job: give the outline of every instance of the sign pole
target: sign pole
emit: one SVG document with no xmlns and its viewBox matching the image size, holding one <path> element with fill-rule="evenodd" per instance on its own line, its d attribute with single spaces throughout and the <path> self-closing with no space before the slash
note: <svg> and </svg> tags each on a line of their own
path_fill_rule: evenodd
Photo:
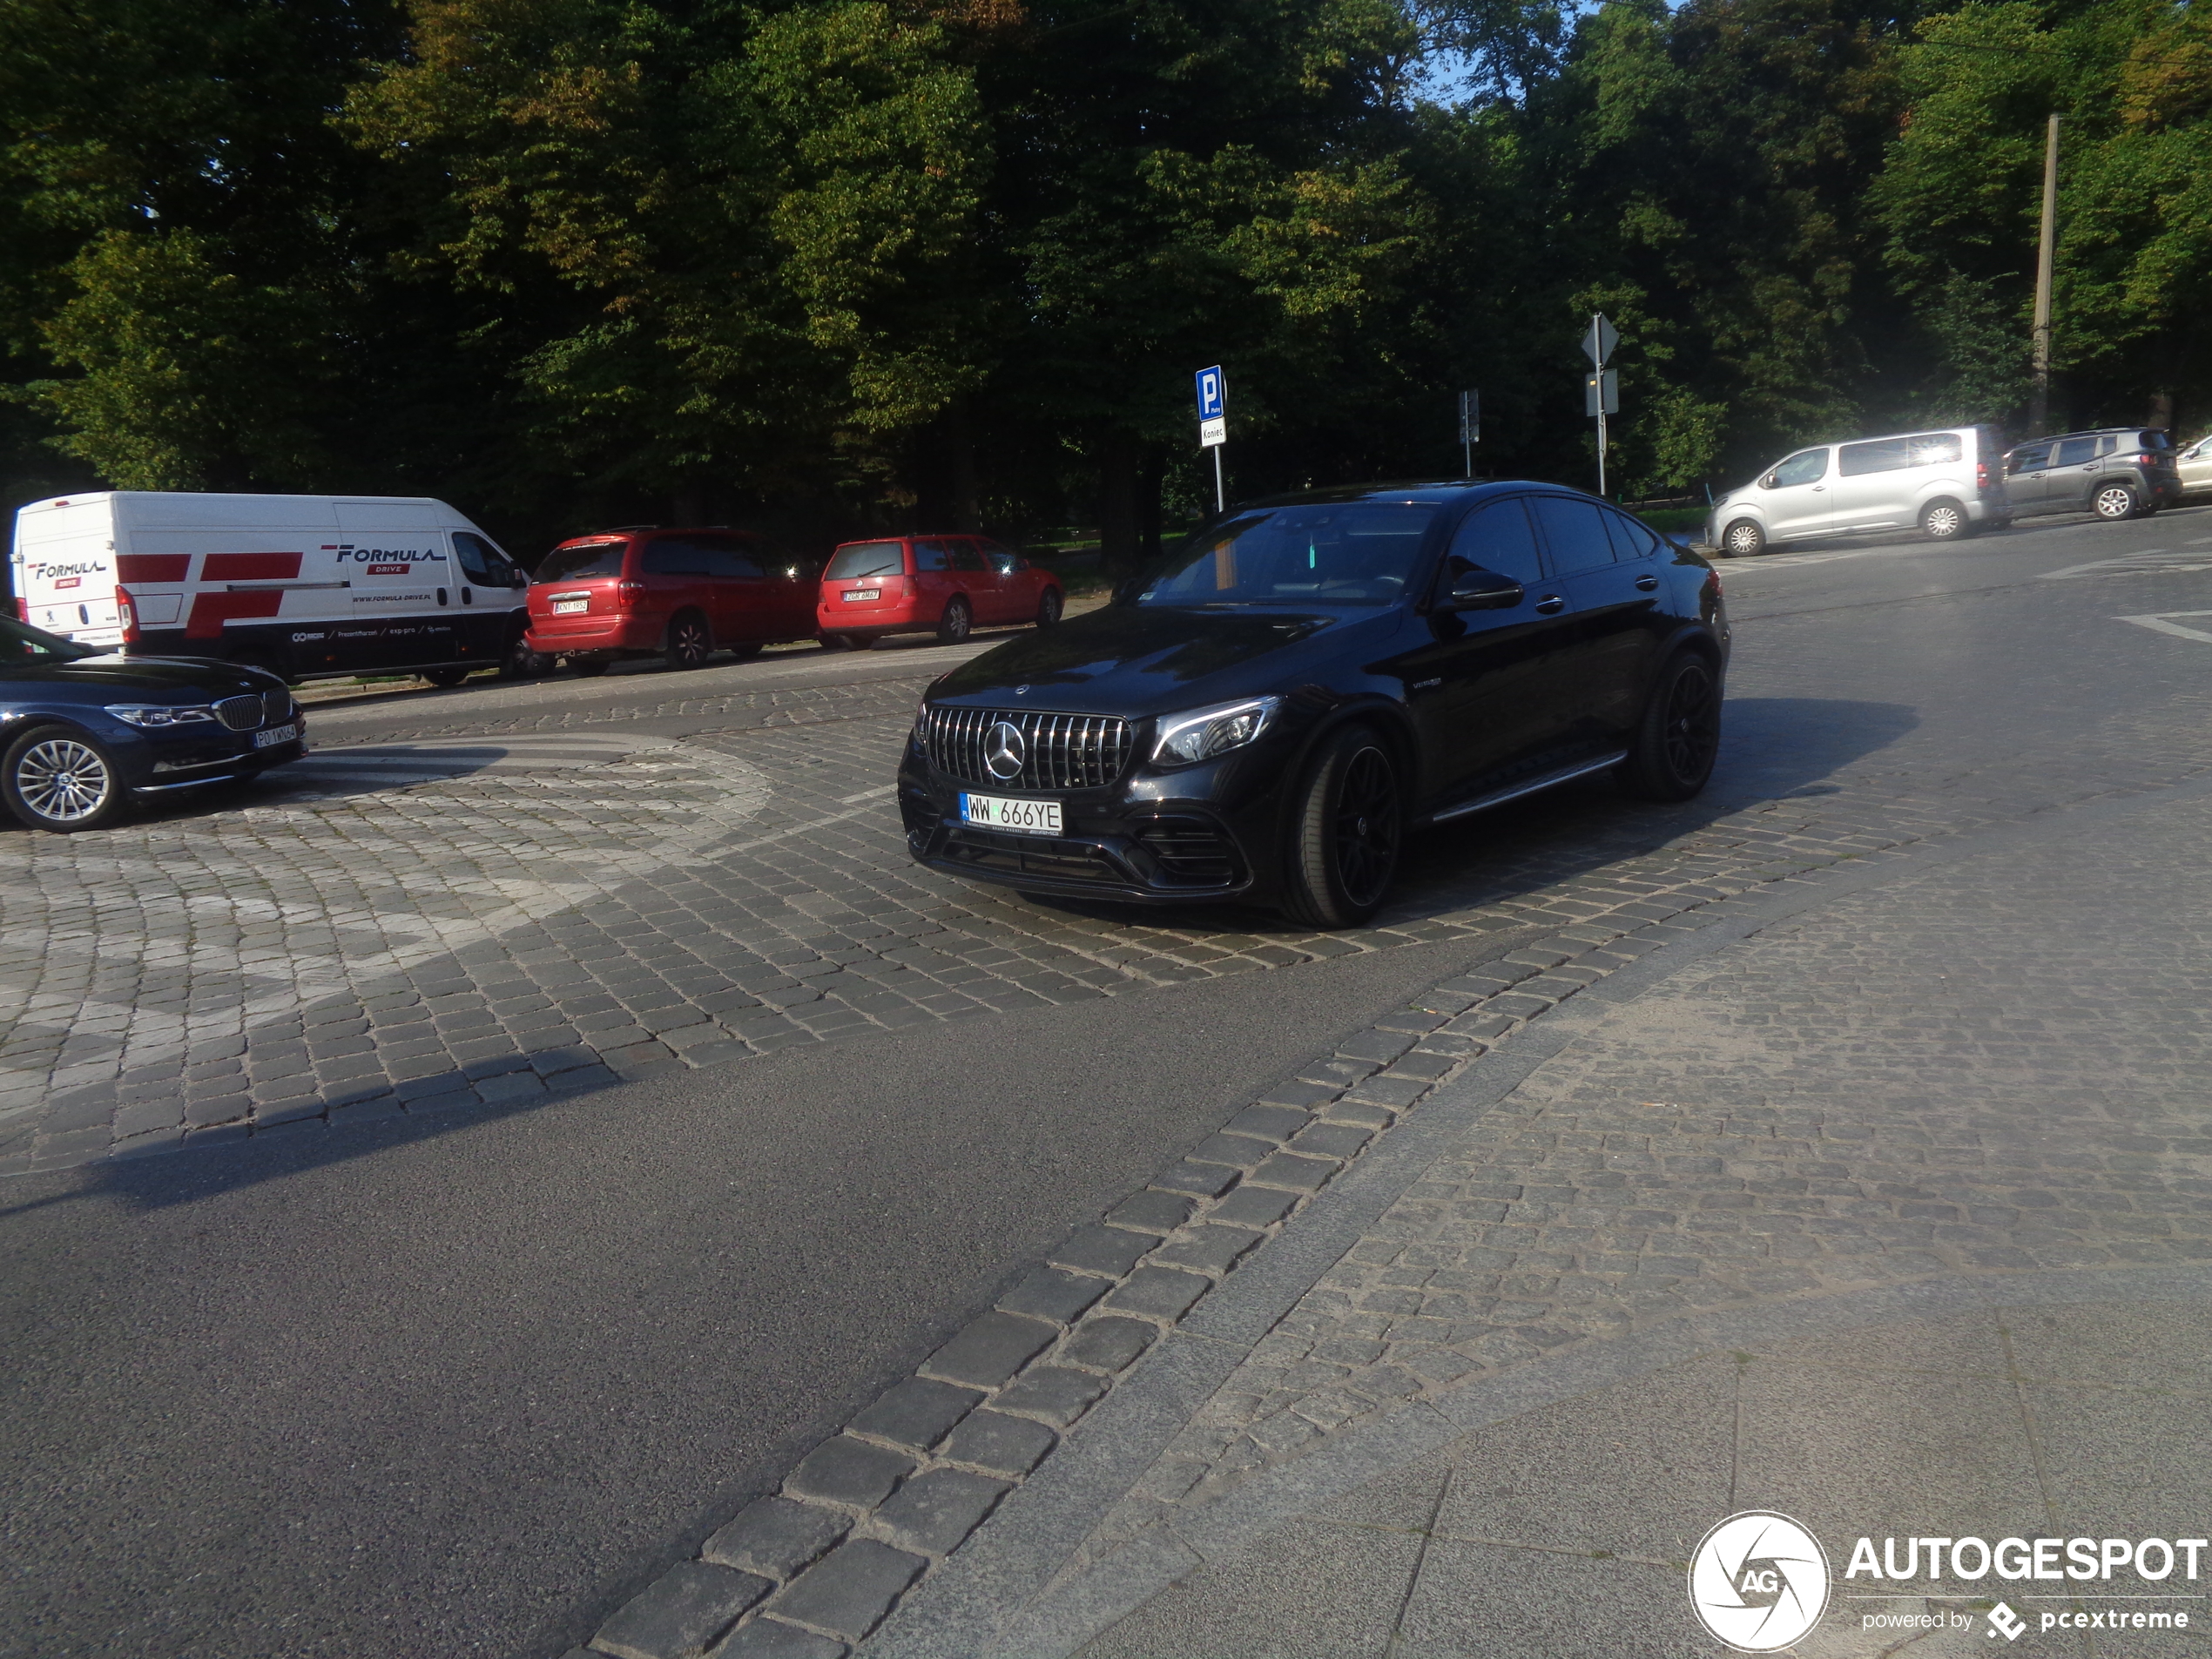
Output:
<svg viewBox="0 0 2212 1659">
<path fill-rule="evenodd" d="M 1223 456 L 1226 438 L 1225 399 L 1225 377 L 1220 365 L 1197 371 L 1194 381 L 1201 447 L 1213 450 L 1217 516 L 1225 512 L 1225 482 Z"/>
<path fill-rule="evenodd" d="M 1607 494 L 1606 463 L 1608 443 L 1608 415 L 1618 410 L 1617 374 L 1606 367 L 1618 341 L 1617 331 L 1602 314 L 1593 314 L 1590 326 L 1582 341 L 1582 348 L 1592 364 L 1593 373 L 1586 378 L 1586 414 L 1595 417 L 1599 495 Z"/>
<path fill-rule="evenodd" d="M 1474 389 L 1460 393 L 1460 435 L 1463 451 L 1464 476 L 1472 479 L 1472 448 L 1480 440 L 1480 393 Z"/>
<path fill-rule="evenodd" d="M 1225 513 L 1225 489 L 1223 457 L 1225 443 L 1212 446 L 1217 489 L 1217 514 Z"/>
</svg>

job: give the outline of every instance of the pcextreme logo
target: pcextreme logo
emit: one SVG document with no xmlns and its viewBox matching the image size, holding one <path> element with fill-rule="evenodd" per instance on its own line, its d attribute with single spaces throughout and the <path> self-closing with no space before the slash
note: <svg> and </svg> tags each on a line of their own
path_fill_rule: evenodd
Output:
<svg viewBox="0 0 2212 1659">
<path fill-rule="evenodd" d="M 1819 1620 L 1828 1603 L 1831 1575 L 1824 1552 L 1811 1533 L 1791 1518 L 1771 1512 L 1749 1511 L 1725 1518 L 1707 1534 L 1691 1557 L 1688 1588 L 1692 1607 L 1709 1634 L 1738 1651 L 1763 1653 L 1784 1649 L 1803 1638 Z"/>
</svg>

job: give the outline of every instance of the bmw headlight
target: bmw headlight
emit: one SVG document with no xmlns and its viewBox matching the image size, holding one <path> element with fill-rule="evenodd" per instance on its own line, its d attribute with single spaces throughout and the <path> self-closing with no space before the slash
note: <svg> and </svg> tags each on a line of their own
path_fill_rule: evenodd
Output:
<svg viewBox="0 0 2212 1659">
<path fill-rule="evenodd" d="M 156 728 L 211 722 L 216 718 L 212 706 L 127 705 L 106 705 L 105 711 L 125 723 L 141 728 Z"/>
<path fill-rule="evenodd" d="M 1170 765 L 1190 764 L 1208 759 L 1256 740 L 1270 725 L 1282 702 L 1279 698 L 1268 696 L 1163 718 L 1151 757 L 1155 764 Z"/>
</svg>

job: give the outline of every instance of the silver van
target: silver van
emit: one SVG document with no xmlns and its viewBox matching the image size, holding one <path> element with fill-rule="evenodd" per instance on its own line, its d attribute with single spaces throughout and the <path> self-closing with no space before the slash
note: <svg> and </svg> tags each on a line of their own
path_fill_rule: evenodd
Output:
<svg viewBox="0 0 2212 1659">
<path fill-rule="evenodd" d="M 1773 543 L 1849 533 L 1917 527 L 1932 539 L 1948 540 L 2010 519 L 2002 463 L 2004 440 L 1994 427 L 1975 426 L 1925 431 L 1807 448 L 1785 457 L 1754 482 L 1716 501 L 1708 526 L 1707 543 L 1729 556 L 1749 556 Z"/>
</svg>

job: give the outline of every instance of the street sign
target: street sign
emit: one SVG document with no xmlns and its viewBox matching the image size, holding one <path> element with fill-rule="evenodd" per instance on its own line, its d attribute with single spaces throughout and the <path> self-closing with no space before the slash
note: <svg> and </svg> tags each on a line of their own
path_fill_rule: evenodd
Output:
<svg viewBox="0 0 2212 1659">
<path fill-rule="evenodd" d="M 1211 448 L 1224 444 L 1226 436 L 1225 417 L 1217 416 L 1200 421 L 1200 447 Z"/>
<path fill-rule="evenodd" d="M 1197 371 L 1194 378 L 1198 417 L 1202 423 L 1223 419 L 1225 415 L 1225 381 L 1221 367 L 1216 366 Z"/>
<path fill-rule="evenodd" d="M 1459 397 L 1460 427 L 1460 440 L 1464 446 L 1480 442 L 1480 413 L 1479 391 L 1461 391 Z"/>
<path fill-rule="evenodd" d="M 1609 359 L 1618 341 L 1618 330 L 1601 314 L 1594 314 L 1589 328 L 1582 341 L 1582 348 L 1595 367 L 1602 368 Z"/>
<path fill-rule="evenodd" d="M 1618 371 L 1605 370 L 1585 376 L 1586 417 L 1619 413 Z"/>
</svg>

